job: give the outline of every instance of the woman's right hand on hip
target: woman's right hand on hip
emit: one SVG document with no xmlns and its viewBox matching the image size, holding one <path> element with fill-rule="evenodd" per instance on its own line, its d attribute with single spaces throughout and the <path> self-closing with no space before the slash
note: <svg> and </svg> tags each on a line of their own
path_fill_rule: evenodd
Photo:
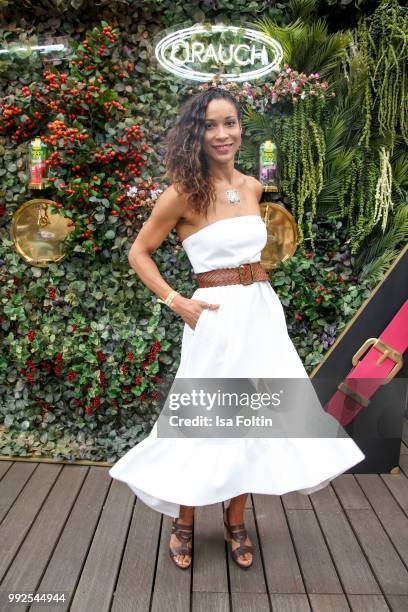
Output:
<svg viewBox="0 0 408 612">
<path fill-rule="evenodd" d="M 179 315 L 191 329 L 195 329 L 199 318 L 204 309 L 215 310 L 219 308 L 220 304 L 212 304 L 202 300 L 199 300 L 186 298 L 179 294 L 177 294 L 174 298 L 171 304 L 171 309 Z"/>
</svg>

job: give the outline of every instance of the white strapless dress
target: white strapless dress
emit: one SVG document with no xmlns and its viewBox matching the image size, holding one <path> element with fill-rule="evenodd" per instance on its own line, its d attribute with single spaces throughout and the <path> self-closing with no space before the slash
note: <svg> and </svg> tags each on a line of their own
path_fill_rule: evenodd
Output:
<svg viewBox="0 0 408 612">
<path fill-rule="evenodd" d="M 292 491 L 308 494 L 324 487 L 334 478 L 364 459 L 365 455 L 350 437 L 328 438 L 157 438 L 157 421 L 150 434 L 118 460 L 109 471 L 111 477 L 127 484 L 140 500 L 155 510 L 173 517 L 178 517 L 180 505 L 199 506 L 220 502 L 244 493 L 275 494 L 279 495 Z M 305 368 L 288 334 L 283 307 L 271 284 L 267 281 L 244 285 L 232 285 L 196 289 L 191 297 L 220 305 L 217 310 L 203 310 L 194 331 L 185 323 L 183 333 L 180 362 L 175 378 L 309 378 Z M 259 215 L 246 215 L 215 221 L 187 238 L 182 243 L 195 273 L 259 261 L 267 239 L 267 229 Z"/>
</svg>

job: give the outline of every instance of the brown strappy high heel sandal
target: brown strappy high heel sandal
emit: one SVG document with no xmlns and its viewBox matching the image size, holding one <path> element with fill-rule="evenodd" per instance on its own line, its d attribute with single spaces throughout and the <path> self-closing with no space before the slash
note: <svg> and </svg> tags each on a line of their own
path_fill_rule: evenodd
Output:
<svg viewBox="0 0 408 612">
<path fill-rule="evenodd" d="M 229 518 L 229 506 L 224 512 L 224 538 L 230 545 L 231 554 L 233 561 L 241 568 L 246 569 L 252 566 L 254 550 L 252 545 L 247 545 L 243 544 L 248 536 L 245 527 L 243 523 L 234 525 L 230 525 Z M 245 553 L 251 553 L 252 557 L 251 562 L 243 562 L 239 560 L 240 555 Z M 231 540 L 241 543 L 239 547 L 233 549 Z"/>
<path fill-rule="evenodd" d="M 192 559 L 192 549 L 186 545 L 192 540 L 192 536 L 193 524 L 177 524 L 177 518 L 174 518 L 173 521 L 171 535 L 175 534 L 177 538 L 183 542 L 183 544 L 175 547 L 169 547 L 169 553 L 171 558 L 178 568 L 182 569 L 187 569 L 190 567 Z M 177 555 L 188 555 L 190 558 L 190 562 L 185 565 L 180 563 L 176 560 Z"/>
</svg>

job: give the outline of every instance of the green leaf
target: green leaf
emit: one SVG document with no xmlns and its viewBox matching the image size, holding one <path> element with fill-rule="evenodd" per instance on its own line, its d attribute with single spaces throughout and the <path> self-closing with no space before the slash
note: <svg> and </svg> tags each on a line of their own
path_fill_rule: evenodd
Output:
<svg viewBox="0 0 408 612">
<path fill-rule="evenodd" d="M 13 423 L 14 419 L 13 415 L 9 414 L 7 414 L 4 420 L 4 424 L 6 427 L 10 427 Z"/>
</svg>

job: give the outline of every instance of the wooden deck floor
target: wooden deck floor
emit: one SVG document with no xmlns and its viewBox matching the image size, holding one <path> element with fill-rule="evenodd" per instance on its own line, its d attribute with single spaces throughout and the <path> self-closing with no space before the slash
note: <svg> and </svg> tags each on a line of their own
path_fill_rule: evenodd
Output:
<svg viewBox="0 0 408 612">
<path fill-rule="evenodd" d="M 245 612 L 277 611 L 282 612 L 404 611 L 408 609 L 408 444 L 402 443 L 400 474 L 344 474 L 333 481 L 328 487 L 309 496 L 290 494 L 279 496 L 254 495 L 248 498 L 245 518 L 249 534 L 255 546 L 255 561 L 250 571 L 240 570 L 231 562 L 223 540 L 222 503 L 196 509 L 193 566 L 187 571 L 178 570 L 169 559 L 168 550 L 171 519 L 148 508 L 136 498 L 127 486 L 109 478 L 107 467 L 27 462 L 0 461 L 0 572 L 1 610 L 7 612 L 15 610 L 94 612 L 190 612 Z M 6 603 L 5 594 L 11 592 L 66 592 L 66 603 L 55 606 L 36 604 L 15 606 Z"/>
</svg>

